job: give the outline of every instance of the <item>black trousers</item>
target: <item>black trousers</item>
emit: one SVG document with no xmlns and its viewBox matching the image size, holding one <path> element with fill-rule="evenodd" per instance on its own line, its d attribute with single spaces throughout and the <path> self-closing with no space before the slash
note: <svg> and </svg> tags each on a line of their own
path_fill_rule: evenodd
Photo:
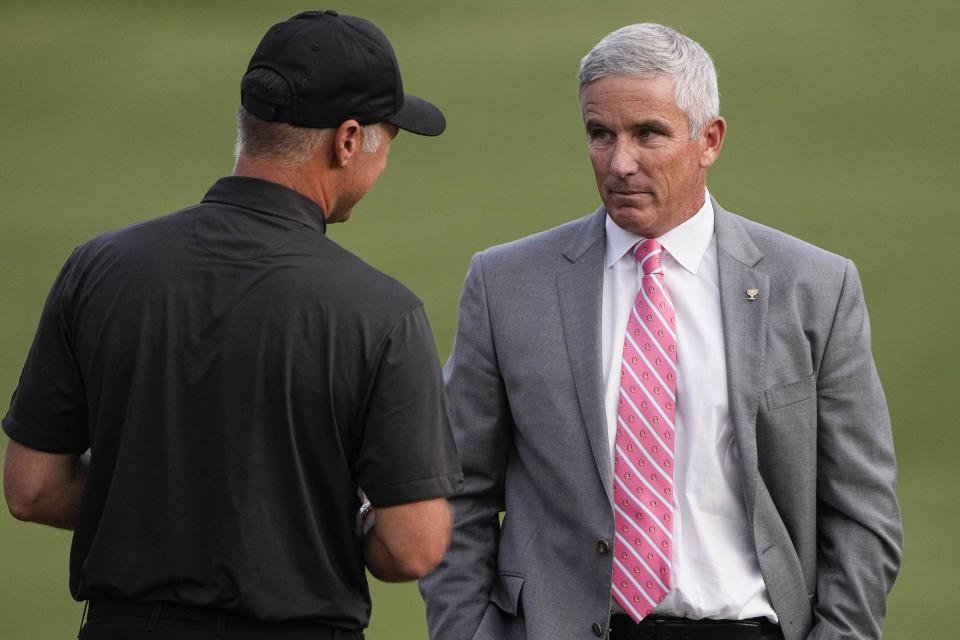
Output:
<svg viewBox="0 0 960 640">
<path fill-rule="evenodd" d="M 614 614 L 611 618 L 609 640 L 784 640 L 779 626 L 764 619 L 756 619 L 735 621 L 711 620 L 694 620 L 661 616 L 652 616 L 636 623 L 624 614 Z"/>
<path fill-rule="evenodd" d="M 338 628 L 315 622 L 294 622 L 270 623 L 214 608 L 195 608 L 172 603 L 143 603 L 104 599 L 90 600 L 87 620 L 77 637 L 81 640 L 363 640 L 362 632 Z"/>
</svg>

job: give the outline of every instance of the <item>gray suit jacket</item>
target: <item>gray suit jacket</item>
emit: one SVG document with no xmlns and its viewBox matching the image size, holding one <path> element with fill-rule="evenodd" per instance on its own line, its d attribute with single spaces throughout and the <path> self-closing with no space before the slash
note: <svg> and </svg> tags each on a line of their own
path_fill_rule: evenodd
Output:
<svg viewBox="0 0 960 640">
<path fill-rule="evenodd" d="M 600 345 L 605 210 L 474 256 L 462 292 L 456 341 L 445 370 L 449 408 L 465 476 L 465 492 L 454 498 L 455 528 L 450 549 L 438 569 L 420 582 L 432 640 L 574 639 L 605 635 L 609 617 L 614 521 L 611 505 L 612 475 L 604 413 Z M 726 345 L 731 418 L 742 463 L 744 497 L 761 571 L 786 638 L 880 638 L 888 593 L 899 569 L 902 538 L 899 508 L 894 492 L 896 465 L 887 408 L 871 354 L 869 325 L 858 274 L 850 261 L 722 210 L 714 201 L 723 327 Z M 748 299 L 746 289 L 759 289 L 755 302 Z"/>
</svg>

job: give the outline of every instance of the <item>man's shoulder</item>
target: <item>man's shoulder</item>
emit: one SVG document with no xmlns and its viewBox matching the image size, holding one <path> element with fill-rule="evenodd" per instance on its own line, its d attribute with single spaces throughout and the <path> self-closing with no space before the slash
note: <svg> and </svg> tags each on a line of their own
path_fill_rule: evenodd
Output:
<svg viewBox="0 0 960 640">
<path fill-rule="evenodd" d="M 418 296 L 404 284 L 393 276 L 371 265 L 355 254 L 333 241 L 329 241 L 328 251 L 336 256 L 338 266 L 334 273 L 327 275 L 338 278 L 343 277 L 344 294 L 354 298 L 361 306 L 371 305 L 375 308 L 383 307 L 388 302 L 393 309 L 401 309 L 404 313 L 411 308 L 423 305 Z"/>
<path fill-rule="evenodd" d="M 182 233 L 189 220 L 188 214 L 198 208 L 202 208 L 203 204 L 194 204 L 179 210 L 140 220 L 102 232 L 90 238 L 81 244 L 79 248 L 90 250 L 100 250 L 108 247 L 117 248 L 129 248 L 133 250 L 139 250 L 152 246 L 156 247 L 159 241 L 169 235 Z"/>
<path fill-rule="evenodd" d="M 721 250 L 731 251 L 743 247 L 748 242 L 754 244 L 766 265 L 782 265 L 789 270 L 796 270 L 805 265 L 833 266 L 842 270 L 849 261 L 844 257 L 779 229 L 722 209 L 716 210 L 717 224 L 718 245 Z"/>
<path fill-rule="evenodd" d="M 598 210 L 588 215 L 530 235 L 505 243 L 492 246 L 477 254 L 486 262 L 514 261 L 531 262 L 540 262 L 546 260 L 554 260 L 559 256 L 566 254 L 575 260 L 577 254 L 596 241 L 602 241 L 604 237 L 602 212 Z"/>
<path fill-rule="evenodd" d="M 336 299 L 338 308 L 390 318 L 423 304 L 418 296 L 399 280 L 375 267 L 325 235 L 307 233 L 298 227 L 266 238 L 236 233 L 229 237 L 228 248 L 221 246 L 224 237 L 200 237 L 195 224 L 197 217 L 210 212 L 218 214 L 219 204 L 199 203 L 180 210 L 102 233 L 81 244 L 70 259 L 82 271 L 104 269 L 144 274 L 150 272 L 161 278 L 171 277 L 171 269 L 178 267 L 182 271 L 193 271 L 198 265 L 205 269 L 221 269 L 228 264 L 244 264 L 247 271 L 270 271 L 273 284 L 307 303 Z M 243 232 L 256 231 L 256 227 L 248 227 Z"/>
<path fill-rule="evenodd" d="M 163 263 L 169 261 L 169 252 L 179 244 L 178 240 L 184 234 L 186 217 L 182 214 L 191 208 L 187 208 L 176 212 L 149 219 L 139 221 L 105 231 L 87 239 L 76 247 L 66 262 L 69 267 L 80 272 L 107 270 L 112 272 L 132 268 L 142 269 L 149 265 Z"/>
</svg>

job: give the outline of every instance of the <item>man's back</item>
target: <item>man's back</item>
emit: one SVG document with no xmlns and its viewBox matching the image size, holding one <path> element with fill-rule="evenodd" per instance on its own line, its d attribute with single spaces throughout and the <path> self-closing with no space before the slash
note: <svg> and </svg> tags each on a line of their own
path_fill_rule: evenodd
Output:
<svg viewBox="0 0 960 640">
<path fill-rule="evenodd" d="M 444 474 L 444 469 L 407 469 L 397 441 L 430 448 L 429 442 L 418 442 L 418 427 L 437 415 L 392 424 L 385 406 L 403 402 L 395 371 L 379 368 L 384 358 L 410 359 L 429 347 L 435 362 L 417 362 L 401 376 L 432 376 L 438 367 L 420 300 L 399 284 L 325 238 L 322 211 L 307 198 L 276 184 L 243 178 L 226 178 L 217 183 L 199 206 L 97 237 L 79 248 L 65 266 L 48 302 L 37 349 L 62 335 L 70 349 L 49 349 L 56 374 L 26 370 L 24 375 L 47 380 L 36 388 L 60 387 L 61 414 L 70 422 L 86 406 L 93 456 L 86 499 L 75 533 L 70 586 L 78 598 L 113 596 L 221 607 L 268 619 L 323 618 L 327 624 L 351 626 L 368 615 L 357 512 L 360 502 L 356 487 L 382 491 L 382 504 L 407 497 L 392 485 Z M 30 439 L 32 399 L 18 396 L 11 411 Z M 67 449 L 84 450 L 83 434 L 73 429 L 77 442 L 62 442 Z M 68 354 L 76 363 L 59 362 Z"/>
</svg>

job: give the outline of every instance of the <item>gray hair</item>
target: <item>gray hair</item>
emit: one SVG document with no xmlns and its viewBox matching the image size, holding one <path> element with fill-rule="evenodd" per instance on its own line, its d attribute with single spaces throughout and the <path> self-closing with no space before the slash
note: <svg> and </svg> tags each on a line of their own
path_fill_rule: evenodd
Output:
<svg viewBox="0 0 960 640">
<path fill-rule="evenodd" d="M 267 158 L 284 165 L 291 166 L 304 162 L 323 144 L 330 134 L 331 129 L 321 129 L 295 126 L 287 123 L 266 121 L 252 114 L 242 107 L 238 110 L 238 133 L 235 151 L 236 159 L 242 154 L 258 158 Z M 285 105 L 290 103 L 291 99 L 289 88 L 281 76 L 267 68 L 256 68 L 245 75 L 241 82 L 241 90 L 272 104 Z M 362 139 L 361 148 L 363 152 L 376 152 L 381 147 L 383 126 L 379 123 L 361 126 Z"/>
<path fill-rule="evenodd" d="M 719 115 L 719 95 L 715 67 L 708 53 L 695 41 L 666 26 L 653 23 L 644 23 L 626 26 L 607 35 L 582 59 L 580 66 L 578 95 L 582 113 L 587 86 L 608 75 L 624 74 L 642 78 L 654 78 L 664 74 L 674 79 L 674 97 L 677 105 L 689 119 L 691 139 L 696 139 L 711 120 Z"/>
<path fill-rule="evenodd" d="M 235 158 L 244 155 L 254 158 L 268 159 L 285 166 L 292 166 L 303 163 L 316 152 L 326 139 L 330 130 L 299 127 L 285 123 L 264 121 L 241 107 L 238 112 L 238 132 L 235 150 Z"/>
<path fill-rule="evenodd" d="M 381 122 L 375 124 L 365 125 L 361 125 L 362 139 L 361 151 L 371 153 L 378 151 L 382 142 L 382 135 L 384 131 L 384 126 Z"/>
<path fill-rule="evenodd" d="M 251 114 L 241 107 L 238 111 L 238 132 L 234 155 L 236 159 L 242 154 L 257 158 L 269 158 L 279 163 L 291 166 L 305 162 L 324 142 L 334 130 L 299 127 L 285 123 L 265 121 Z M 361 125 L 362 140 L 361 151 L 370 153 L 378 151 L 382 143 L 384 129 L 381 123 Z"/>
</svg>

